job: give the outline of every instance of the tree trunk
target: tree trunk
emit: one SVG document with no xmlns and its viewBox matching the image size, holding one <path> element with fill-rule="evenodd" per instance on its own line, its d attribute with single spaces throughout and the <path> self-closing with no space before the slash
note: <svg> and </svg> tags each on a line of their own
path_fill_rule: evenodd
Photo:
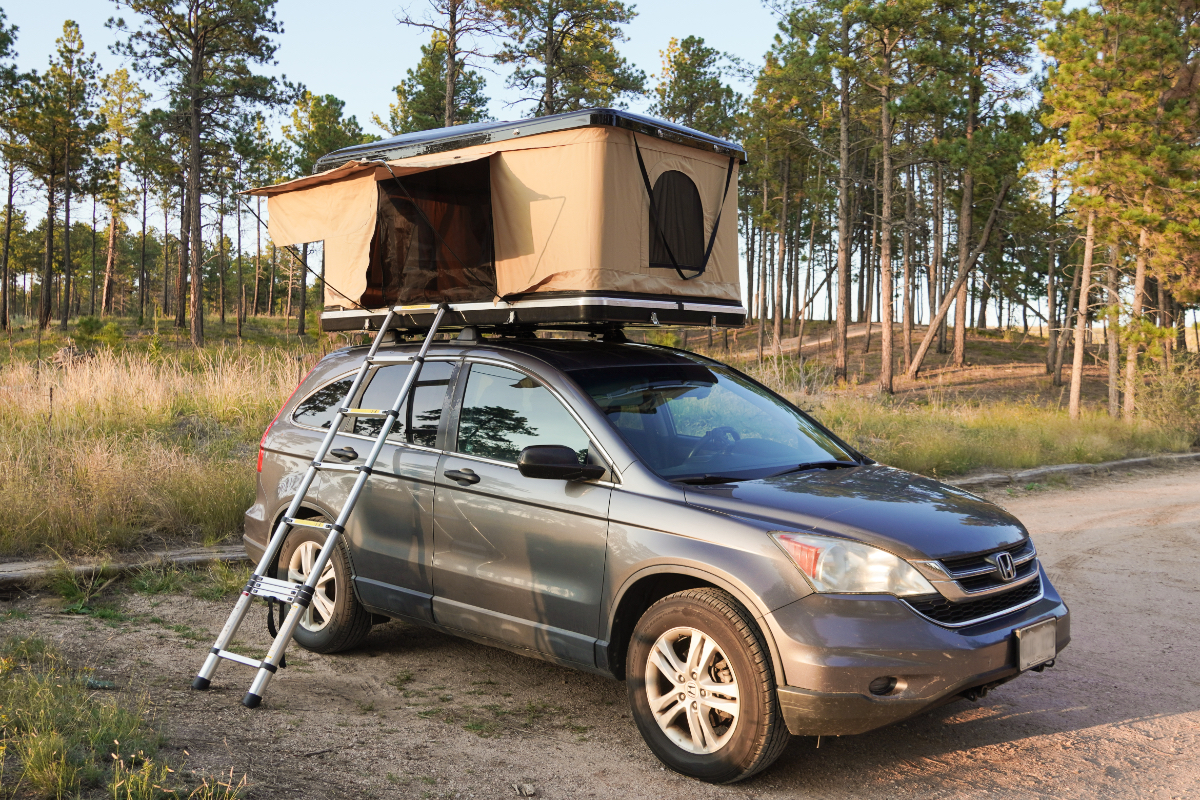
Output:
<svg viewBox="0 0 1200 800">
<path fill-rule="evenodd" d="M 905 213 L 903 244 L 903 275 L 902 284 L 904 293 L 903 297 L 902 348 L 903 369 L 907 370 L 912 357 L 913 315 L 914 298 L 916 290 L 915 277 L 912 273 L 912 249 L 916 240 L 911 231 L 915 221 L 915 200 L 913 188 L 913 167 L 908 167 L 906 175 Z"/>
<path fill-rule="evenodd" d="M 15 166 L 11 158 L 7 164 L 7 189 L 5 211 L 5 221 L 3 245 L 3 260 L 2 275 L 3 283 L 0 287 L 0 330 L 11 331 L 10 304 L 10 266 L 12 215 L 14 194 Z"/>
<path fill-rule="evenodd" d="M 302 257 L 297 270 L 299 274 L 298 288 L 299 288 L 298 302 L 297 327 L 296 332 L 299 337 L 305 335 L 306 309 L 306 287 L 307 267 L 309 247 L 309 243 L 303 243 Z"/>
<path fill-rule="evenodd" d="M 255 280 L 252 306 L 254 315 L 257 316 L 259 312 L 259 295 L 261 276 L 262 239 L 261 234 L 262 225 L 261 222 L 261 197 L 256 197 L 257 212 L 256 217 L 256 247 L 255 270 Z M 268 314 L 272 308 L 272 303 L 268 303 Z M 273 270 L 272 272 L 272 283 L 273 281 Z"/>
<path fill-rule="evenodd" d="M 963 278 L 970 242 L 973 217 L 973 195 L 974 181 L 969 169 L 963 175 L 962 200 L 960 208 L 958 230 L 958 246 L 959 276 Z M 965 365 L 965 340 L 968 306 L 967 284 L 965 280 L 960 282 L 955 301 L 955 327 L 951 363 L 958 368 Z"/>
<path fill-rule="evenodd" d="M 880 226 L 880 265 L 881 359 L 880 390 L 887 394 L 893 393 L 893 323 L 894 317 L 893 298 L 892 251 L 893 221 L 892 208 L 893 165 L 891 156 L 892 122 L 890 112 L 890 81 L 891 65 L 889 52 L 883 61 L 881 103 L 881 156 L 883 173 Z"/>
<path fill-rule="evenodd" d="M 1118 282 L 1118 265 L 1119 251 L 1115 245 L 1110 248 L 1111 260 L 1107 270 L 1107 331 L 1106 352 L 1108 364 L 1108 414 L 1114 419 L 1120 416 L 1119 367 L 1120 347 L 1119 343 Z"/>
<path fill-rule="evenodd" d="M 849 250 L 850 222 L 849 174 L 850 145 L 849 140 L 850 110 L 849 72 L 846 66 L 850 61 L 849 18 L 843 9 L 841 19 L 841 53 L 843 61 L 839 69 L 839 191 L 837 269 L 838 294 L 836 314 L 835 337 L 834 379 L 844 381 L 847 377 L 847 327 L 850 310 Z"/>
<path fill-rule="evenodd" d="M 146 258 L 147 227 L 148 217 L 148 175 L 143 174 L 142 181 L 143 187 L 141 226 L 139 280 L 139 307 L 138 326 L 144 325 L 146 298 L 146 285 L 147 281 Z M 167 230 L 164 229 L 164 237 Z"/>
<path fill-rule="evenodd" d="M 1130 326 L 1136 333 L 1140 326 L 1144 303 L 1149 239 L 1149 230 L 1142 226 L 1139 230 L 1138 249 L 1135 261 L 1135 271 L 1134 290 L 1130 315 Z M 1126 358 L 1125 393 L 1123 408 L 1123 419 L 1132 424 L 1136 407 L 1136 391 L 1139 345 L 1135 334 L 1129 341 Z"/>
<path fill-rule="evenodd" d="M 238 300 L 237 313 L 237 336 L 240 341 L 242 337 L 242 329 L 245 317 L 245 293 L 243 257 L 241 200 L 239 199 L 236 206 L 237 232 L 237 295 Z"/>
<path fill-rule="evenodd" d="M 1047 329 L 1046 372 L 1050 375 L 1053 371 L 1055 354 L 1057 349 L 1058 331 L 1055 260 L 1056 256 L 1057 234 L 1057 169 L 1051 169 L 1051 215 L 1050 238 L 1048 244 L 1047 279 Z"/>
<path fill-rule="evenodd" d="M 190 226 L 191 206 L 188 200 L 188 194 L 186 182 L 181 182 L 181 199 L 180 232 L 179 237 L 177 259 L 176 291 L 175 295 L 176 315 L 175 324 L 177 328 L 185 328 L 187 324 L 187 298 L 186 293 L 188 282 L 188 269 L 190 254 Z"/>
<path fill-rule="evenodd" d="M 461 0 L 447 0 L 446 7 L 448 22 L 446 45 L 446 54 L 444 112 L 444 127 L 450 127 L 454 125 L 454 101 L 457 65 L 456 61 L 457 47 L 457 21 Z"/>
<path fill-rule="evenodd" d="M 114 278 L 117 238 L 118 213 L 115 203 L 110 207 L 110 222 L 107 247 L 105 274 L 102 290 L 101 314 L 114 313 Z"/>
<path fill-rule="evenodd" d="M 225 214 L 224 199 L 223 197 L 219 208 L 218 229 L 218 272 L 219 294 L 218 306 L 220 323 L 223 327 L 226 323 L 226 271 L 223 228 Z"/>
<path fill-rule="evenodd" d="M 1086 329 L 1088 322 L 1088 305 L 1090 292 L 1091 270 L 1093 261 L 1095 240 L 1095 210 L 1088 210 L 1084 241 L 1084 253 L 1080 279 L 1079 305 L 1076 314 L 1072 373 L 1070 389 L 1069 415 L 1072 420 L 1079 419 L 1081 408 L 1082 373 L 1083 369 Z"/>
<path fill-rule="evenodd" d="M 64 253 L 62 295 L 60 304 L 61 330 L 66 333 L 68 327 L 68 318 L 70 313 L 72 281 L 71 244 L 70 240 L 71 226 L 70 214 L 71 205 L 70 140 L 69 136 L 65 147 L 64 190 L 64 225 L 63 229 L 64 243 Z"/>
<path fill-rule="evenodd" d="M 52 317 L 52 300 L 54 237 L 54 223 L 56 214 L 55 199 L 55 187 L 52 175 L 47 185 L 47 206 L 44 260 L 44 264 L 39 301 L 39 331 L 47 328 Z"/>
<path fill-rule="evenodd" d="M 1081 272 L 1076 269 L 1071 288 L 1069 292 L 1065 316 L 1063 322 L 1064 333 L 1058 337 L 1058 345 L 1055 358 L 1055 367 L 1053 381 L 1053 385 L 1062 386 L 1062 370 L 1069 337 L 1065 335 L 1068 328 L 1073 327 L 1073 316 L 1080 285 Z"/>
<path fill-rule="evenodd" d="M 784 305 L 784 277 L 785 245 L 787 238 L 788 224 L 788 210 L 790 171 L 790 154 L 785 154 L 781 215 L 778 224 L 778 253 L 776 261 L 773 332 L 774 343 L 773 352 L 776 357 L 782 355 L 782 348 Z"/>
<path fill-rule="evenodd" d="M 190 332 L 192 344 L 196 347 L 204 346 L 203 271 L 203 255 L 201 191 L 200 184 L 202 173 L 202 109 L 200 100 L 201 70 L 202 66 L 199 54 L 193 49 L 192 58 L 191 93 L 189 105 L 190 135 L 189 150 L 188 195 L 190 238 L 190 308 L 192 316 Z"/>
<path fill-rule="evenodd" d="M 169 228 L 169 211 L 170 207 L 168 199 L 164 196 L 163 207 L 164 217 L 162 258 L 163 256 L 162 311 L 164 318 L 170 313 L 169 303 L 170 297 L 169 287 L 170 283 L 169 276 L 170 255 Z"/>
<path fill-rule="evenodd" d="M 89 314 L 93 316 L 96 314 L 96 267 L 97 245 L 97 199 L 95 194 L 93 194 L 93 213 L 91 237 L 91 259 L 90 282 L 90 293 Z"/>
</svg>

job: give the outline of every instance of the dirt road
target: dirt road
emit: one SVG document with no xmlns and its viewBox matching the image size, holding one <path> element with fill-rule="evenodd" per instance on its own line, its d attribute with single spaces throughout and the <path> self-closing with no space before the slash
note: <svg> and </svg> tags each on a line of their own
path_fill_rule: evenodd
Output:
<svg viewBox="0 0 1200 800">
<path fill-rule="evenodd" d="M 907 723 L 851 738 L 795 738 L 774 769 L 741 785 L 714 788 L 665 772 L 639 738 L 627 711 L 623 685 L 397 623 L 376 627 L 363 650 L 336 657 L 297 652 L 260 709 L 251 712 L 238 705 L 250 672 L 227 664 L 211 693 L 191 692 L 187 685 L 230 605 L 175 597 L 129 597 L 124 606 L 132 621 L 112 624 L 60 614 L 49 597 L 18 601 L 30 617 L 0 624 L 2 635 L 40 633 L 106 678 L 151 692 L 167 739 L 165 755 L 191 769 L 248 774 L 252 798 L 516 797 L 512 784 L 533 784 L 540 798 L 653 798 L 1171 798 L 1200 796 L 1200 466 L 1079 480 L 1073 488 L 997 493 L 992 497 L 1018 515 L 1031 529 L 1049 573 L 1072 608 L 1074 642 L 1051 671 L 1027 674 L 974 704 L 962 700 Z M 257 617 L 243 635 L 246 647 L 265 646 L 267 639 Z"/>
</svg>

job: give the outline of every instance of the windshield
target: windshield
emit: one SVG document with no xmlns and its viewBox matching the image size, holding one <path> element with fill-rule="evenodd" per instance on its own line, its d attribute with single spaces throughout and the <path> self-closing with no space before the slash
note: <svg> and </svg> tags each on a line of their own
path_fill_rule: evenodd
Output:
<svg viewBox="0 0 1200 800">
<path fill-rule="evenodd" d="M 570 376 L 591 396 L 646 465 L 665 478 L 681 481 L 723 477 L 739 480 L 763 477 L 817 462 L 855 463 L 853 457 L 800 413 L 769 392 L 721 365 L 706 363 L 610 367 L 570 371 Z"/>
</svg>

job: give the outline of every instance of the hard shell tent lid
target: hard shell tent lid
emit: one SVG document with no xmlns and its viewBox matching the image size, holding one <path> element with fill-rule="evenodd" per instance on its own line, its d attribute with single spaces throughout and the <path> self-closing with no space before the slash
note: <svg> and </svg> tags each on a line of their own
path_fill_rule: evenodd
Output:
<svg viewBox="0 0 1200 800">
<path fill-rule="evenodd" d="M 591 308 L 578 321 L 739 323 L 742 318 L 738 275 L 736 178 L 745 154 L 739 146 L 683 127 L 619 111 L 600 109 L 510 123 L 490 123 L 423 132 L 337 151 L 319 160 L 320 173 L 251 192 L 268 198 L 270 236 L 279 243 L 324 241 L 326 329 L 362 328 L 366 311 L 401 304 L 441 302 L 489 304 L 494 310 L 511 309 L 507 322 L 524 321 L 517 306 L 541 308 L 539 321 L 554 321 L 554 308 Z M 685 304 L 701 311 L 673 319 L 662 311 L 684 311 Z"/>
</svg>

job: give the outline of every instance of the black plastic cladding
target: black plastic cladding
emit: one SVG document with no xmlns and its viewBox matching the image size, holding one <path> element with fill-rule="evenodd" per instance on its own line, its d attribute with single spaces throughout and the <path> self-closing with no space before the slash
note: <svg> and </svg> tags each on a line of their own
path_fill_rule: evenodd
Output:
<svg viewBox="0 0 1200 800">
<path fill-rule="evenodd" d="M 740 145 L 676 124 L 621 110 L 597 108 L 524 120 L 480 123 L 410 133 L 377 142 L 340 149 L 321 157 L 313 167 L 314 174 L 337 167 L 352 160 L 394 160 L 449 151 L 544 133 L 587 127 L 607 126 L 621 128 L 686 146 L 736 158 L 744 165 L 747 159 L 745 151 Z"/>
</svg>

